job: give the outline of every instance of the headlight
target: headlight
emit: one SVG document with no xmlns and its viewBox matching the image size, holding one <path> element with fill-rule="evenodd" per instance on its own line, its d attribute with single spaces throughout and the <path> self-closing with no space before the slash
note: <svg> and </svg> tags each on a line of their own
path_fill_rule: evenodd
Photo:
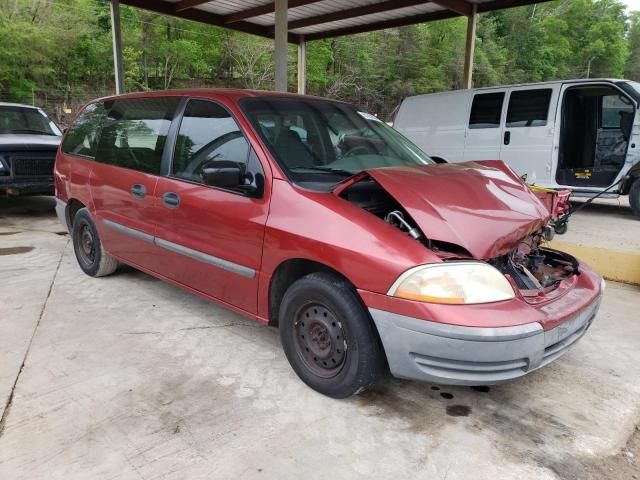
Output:
<svg viewBox="0 0 640 480">
<path fill-rule="evenodd" d="M 512 287 L 503 274 L 493 267 L 485 263 L 468 261 L 463 261 L 419 266 L 407 271 L 400 276 L 389 290 L 388 295 L 413 300 L 433 303 L 448 304 L 473 304 L 494 302 L 512 299 L 516 296 Z"/>
</svg>

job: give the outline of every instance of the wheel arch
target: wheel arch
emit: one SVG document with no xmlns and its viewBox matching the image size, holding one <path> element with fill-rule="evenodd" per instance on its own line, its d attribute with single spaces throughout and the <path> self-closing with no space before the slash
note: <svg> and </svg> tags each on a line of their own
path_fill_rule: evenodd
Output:
<svg viewBox="0 0 640 480">
<path fill-rule="evenodd" d="M 621 188 L 621 194 L 628 195 L 632 186 L 636 181 L 640 181 L 640 162 L 638 162 L 628 171 L 627 175 L 628 179 L 624 182 Z"/>
<path fill-rule="evenodd" d="M 312 260 L 304 258 L 292 258 L 284 261 L 277 266 L 271 277 L 269 287 L 268 320 L 268 324 L 272 326 L 277 326 L 280 305 L 283 297 L 289 286 L 299 279 L 309 274 L 319 272 L 325 272 L 333 274 L 345 281 L 355 289 L 355 285 L 343 274 L 335 269 L 325 264 Z M 363 301 L 363 308 L 365 306 Z"/>
<path fill-rule="evenodd" d="M 67 223 L 68 229 L 71 232 L 73 225 L 73 220 L 78 211 L 83 208 L 86 208 L 87 206 L 79 200 L 75 198 L 70 198 L 67 204 L 65 215 L 65 219 Z"/>
</svg>

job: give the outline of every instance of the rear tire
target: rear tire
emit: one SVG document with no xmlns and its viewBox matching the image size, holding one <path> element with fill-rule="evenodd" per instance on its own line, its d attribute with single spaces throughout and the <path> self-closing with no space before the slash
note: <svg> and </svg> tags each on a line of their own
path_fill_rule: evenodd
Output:
<svg viewBox="0 0 640 480">
<path fill-rule="evenodd" d="M 325 395 L 335 398 L 345 398 L 364 391 L 375 383 L 384 372 L 385 356 L 375 326 L 353 287 L 337 275 L 322 272 L 309 274 L 292 284 L 283 296 L 279 316 L 279 330 L 284 351 L 294 371 L 309 387 Z"/>
<path fill-rule="evenodd" d="M 94 277 L 99 277 L 111 274 L 117 269 L 118 262 L 105 251 L 92 218 L 86 208 L 81 208 L 76 214 L 73 219 L 72 234 L 72 239 L 76 258 L 81 269 L 88 275 Z"/>
<path fill-rule="evenodd" d="M 640 177 L 634 181 L 631 187 L 629 193 L 629 199 L 630 205 L 635 216 L 640 218 Z"/>
</svg>

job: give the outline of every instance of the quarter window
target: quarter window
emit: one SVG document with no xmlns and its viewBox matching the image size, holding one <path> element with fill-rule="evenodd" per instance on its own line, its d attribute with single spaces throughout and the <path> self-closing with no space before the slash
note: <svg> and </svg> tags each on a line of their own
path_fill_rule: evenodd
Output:
<svg viewBox="0 0 640 480">
<path fill-rule="evenodd" d="M 186 107 L 177 138 L 172 167 L 172 176 L 202 184 L 202 171 L 213 162 L 220 161 L 231 161 L 237 163 L 246 164 L 249 154 L 249 146 L 238 125 L 228 111 L 220 105 L 211 101 L 201 100 L 191 100 Z"/>
<path fill-rule="evenodd" d="M 109 109 L 101 131 L 96 157 L 97 161 L 152 174 L 159 174 L 161 169 L 161 160 L 167 136 L 179 99 L 175 97 L 167 98 L 125 99 L 115 100 Z"/>
<path fill-rule="evenodd" d="M 474 96 L 470 115 L 469 128 L 473 129 L 492 128 L 499 128 L 505 92 L 478 94 Z"/>
<path fill-rule="evenodd" d="M 98 133 L 100 126 L 106 115 L 105 108 L 103 103 L 95 103 L 89 105 L 83 110 L 75 121 L 68 130 L 62 144 L 62 150 L 65 154 L 76 155 L 94 158 L 97 145 Z"/>
<path fill-rule="evenodd" d="M 527 127 L 546 126 L 552 89 L 536 89 L 534 90 L 522 90 L 512 92 L 510 97 L 506 124 L 507 128 Z"/>
</svg>

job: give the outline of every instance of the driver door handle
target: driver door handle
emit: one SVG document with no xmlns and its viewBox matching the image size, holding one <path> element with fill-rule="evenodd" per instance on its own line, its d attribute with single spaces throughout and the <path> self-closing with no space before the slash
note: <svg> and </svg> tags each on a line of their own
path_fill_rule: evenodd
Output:
<svg viewBox="0 0 640 480">
<path fill-rule="evenodd" d="M 163 205 L 167 208 L 173 209 L 178 208 L 178 207 L 180 203 L 180 198 L 178 194 L 174 192 L 167 192 L 163 194 L 162 199 Z"/>
</svg>

